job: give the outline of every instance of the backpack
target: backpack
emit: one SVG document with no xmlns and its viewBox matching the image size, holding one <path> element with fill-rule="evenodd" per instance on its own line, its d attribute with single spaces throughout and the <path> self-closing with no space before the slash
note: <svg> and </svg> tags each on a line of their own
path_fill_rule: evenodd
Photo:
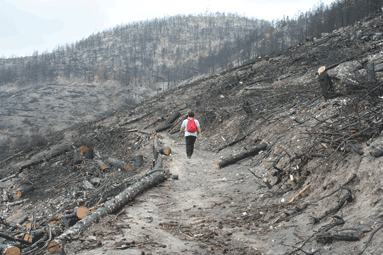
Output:
<svg viewBox="0 0 383 255">
<path fill-rule="evenodd" d="M 186 127 L 187 132 L 188 132 L 192 133 L 197 131 L 197 127 L 195 123 L 194 119 L 188 119 L 187 128 Z"/>
</svg>

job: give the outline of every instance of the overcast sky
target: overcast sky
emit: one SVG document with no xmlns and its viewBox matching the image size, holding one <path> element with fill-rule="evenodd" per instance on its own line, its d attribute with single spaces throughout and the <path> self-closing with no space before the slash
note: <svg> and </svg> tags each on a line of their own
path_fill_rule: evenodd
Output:
<svg viewBox="0 0 383 255">
<path fill-rule="evenodd" d="M 0 0 L 0 56 L 10 57 L 12 55 L 20 56 L 31 55 L 36 50 L 40 53 L 46 51 L 50 52 L 59 45 L 64 45 L 89 36 L 94 32 L 100 31 L 122 24 L 126 24 L 136 21 L 159 18 L 181 14 L 198 14 L 206 12 L 209 0 L 79 0 Z M 210 12 L 246 14 L 244 16 L 267 20 L 280 19 L 285 15 L 292 17 L 301 11 L 306 11 L 319 4 L 319 0 L 210 0 Z M 336 0 L 322 0 L 323 4 L 327 5 Z"/>
</svg>

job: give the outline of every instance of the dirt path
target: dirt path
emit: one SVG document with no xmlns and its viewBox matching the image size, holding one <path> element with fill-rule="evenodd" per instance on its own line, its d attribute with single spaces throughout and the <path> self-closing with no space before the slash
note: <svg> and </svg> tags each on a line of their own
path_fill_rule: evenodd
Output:
<svg viewBox="0 0 383 255">
<path fill-rule="evenodd" d="M 136 198 L 134 204 L 125 207 L 123 212 L 119 219 L 123 221 L 118 223 L 127 227 L 122 229 L 123 234 L 103 243 L 103 247 L 80 254 L 127 254 L 125 250 L 113 250 L 115 242 L 130 243 L 135 242 L 129 250 L 129 254 L 139 254 L 144 251 L 154 254 L 201 254 L 201 244 L 198 240 L 198 235 L 184 234 L 179 228 L 183 226 L 191 226 L 202 223 L 207 219 L 210 210 L 216 205 L 222 202 L 223 198 L 220 194 L 222 187 L 222 178 L 217 167 L 217 155 L 213 153 L 199 150 L 201 140 L 196 142 L 196 148 L 191 160 L 186 158 L 185 143 L 181 137 L 176 137 L 177 141 L 166 135 L 163 140 L 164 144 L 171 146 L 172 152 L 168 168 L 172 175 L 178 175 L 178 180 L 169 179 L 159 186 L 151 189 Z"/>
</svg>

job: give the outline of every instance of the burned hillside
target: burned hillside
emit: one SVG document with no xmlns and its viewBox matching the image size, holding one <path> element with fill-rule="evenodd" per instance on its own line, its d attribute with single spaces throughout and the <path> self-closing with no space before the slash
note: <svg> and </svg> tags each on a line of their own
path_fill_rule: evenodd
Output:
<svg viewBox="0 0 383 255">
<path fill-rule="evenodd" d="M 351 26 L 337 30 L 320 38 L 208 77 L 193 80 L 181 87 L 144 101 L 132 107 L 63 131 L 60 137 L 50 137 L 48 145 L 21 150 L 1 162 L 3 198 L 1 245 L 2 252 L 33 254 L 63 253 L 74 254 L 231 254 L 382 254 L 382 167 L 382 92 L 383 62 L 381 33 L 382 17 L 378 16 Z M 196 151 L 191 160 L 186 159 L 184 138 L 179 132 L 180 125 L 188 110 L 193 110 L 202 127 L 202 138 L 197 140 Z M 326 71 L 334 85 L 330 100 L 324 100 L 318 78 L 317 69 L 326 65 Z"/>
</svg>

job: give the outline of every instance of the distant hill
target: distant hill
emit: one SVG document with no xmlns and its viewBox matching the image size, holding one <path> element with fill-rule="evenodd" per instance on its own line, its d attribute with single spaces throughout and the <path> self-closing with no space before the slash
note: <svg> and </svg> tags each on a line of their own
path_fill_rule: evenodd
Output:
<svg viewBox="0 0 383 255">
<path fill-rule="evenodd" d="M 223 69 L 228 67 L 230 63 L 237 64 L 258 54 L 250 46 L 244 53 L 244 47 L 261 38 L 270 29 L 271 24 L 266 21 L 246 18 L 233 14 L 226 15 L 218 13 L 207 16 L 202 15 L 194 16 L 177 16 L 120 26 L 92 35 L 85 39 L 65 46 L 59 46 L 50 53 L 46 52 L 41 54 L 37 52 L 28 57 L 0 60 L 0 84 L 15 82 L 22 85 L 47 81 L 53 81 L 58 78 L 73 79 L 81 79 L 87 82 L 113 80 L 130 87 L 139 86 L 147 86 L 153 89 L 163 89 L 175 86 L 178 82 L 209 71 L 213 72 L 217 68 Z"/>
<path fill-rule="evenodd" d="M 51 52 L 35 53 L 31 56 L 6 59 L 0 59 L 0 117 L 0 140 L 43 131 L 61 130 L 74 124 L 86 121 L 118 109 L 137 103 L 162 91 L 176 86 L 201 75 L 236 65 L 251 57 L 255 57 L 255 51 L 250 48 L 244 53 L 244 42 L 254 41 L 270 29 L 271 23 L 229 14 L 217 14 L 207 16 L 177 16 L 120 26 L 92 35 L 71 45 L 59 46 Z"/>
</svg>

